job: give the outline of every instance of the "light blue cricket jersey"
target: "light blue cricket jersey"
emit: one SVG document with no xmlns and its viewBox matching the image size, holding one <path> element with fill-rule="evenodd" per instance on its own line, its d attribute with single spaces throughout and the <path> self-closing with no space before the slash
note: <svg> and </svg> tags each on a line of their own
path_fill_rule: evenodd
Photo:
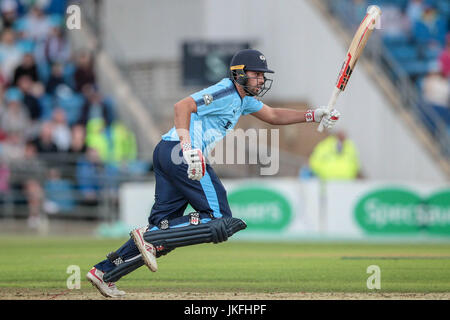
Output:
<svg viewBox="0 0 450 320">
<path fill-rule="evenodd" d="M 216 143 L 222 139 L 229 131 L 233 129 L 241 116 L 259 111 L 263 107 L 263 103 L 255 98 L 250 96 L 245 96 L 242 100 L 232 81 L 227 78 L 225 78 L 216 84 L 195 93 L 191 95 L 197 105 L 197 112 L 191 114 L 190 131 L 191 144 L 193 148 L 200 148 L 206 157 L 213 148 Z M 174 126 L 170 131 L 163 135 L 162 139 L 166 141 L 179 141 L 179 137 Z"/>
</svg>

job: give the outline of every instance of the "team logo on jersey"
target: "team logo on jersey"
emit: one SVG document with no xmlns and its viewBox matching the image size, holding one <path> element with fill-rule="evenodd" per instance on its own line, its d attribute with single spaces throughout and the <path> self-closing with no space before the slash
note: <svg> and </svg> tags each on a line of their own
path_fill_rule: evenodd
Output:
<svg viewBox="0 0 450 320">
<path fill-rule="evenodd" d="M 204 93 L 203 98 L 205 105 L 210 105 L 208 104 L 212 103 L 213 99 L 213 96 L 209 94 L 205 94 Z"/>
<path fill-rule="evenodd" d="M 267 60 L 266 59 L 265 56 L 261 55 L 260 56 L 259 58 L 263 61 Z"/>
</svg>

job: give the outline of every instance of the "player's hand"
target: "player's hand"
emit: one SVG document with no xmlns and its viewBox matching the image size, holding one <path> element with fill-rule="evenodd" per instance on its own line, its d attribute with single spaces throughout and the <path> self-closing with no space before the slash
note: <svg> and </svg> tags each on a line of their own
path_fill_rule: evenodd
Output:
<svg viewBox="0 0 450 320">
<path fill-rule="evenodd" d="M 196 180 L 200 180 L 205 174 L 205 158 L 204 158 L 201 150 L 197 149 L 183 148 L 183 156 L 188 166 L 187 174 L 189 179 Z"/>
<path fill-rule="evenodd" d="M 339 119 L 340 115 L 340 112 L 333 108 L 330 112 L 327 107 L 318 107 L 318 108 L 314 110 L 310 109 L 305 112 L 305 116 L 306 122 L 311 122 L 313 121 L 319 123 L 323 120 L 323 124 L 326 129 L 331 129 L 336 123 Z"/>
</svg>

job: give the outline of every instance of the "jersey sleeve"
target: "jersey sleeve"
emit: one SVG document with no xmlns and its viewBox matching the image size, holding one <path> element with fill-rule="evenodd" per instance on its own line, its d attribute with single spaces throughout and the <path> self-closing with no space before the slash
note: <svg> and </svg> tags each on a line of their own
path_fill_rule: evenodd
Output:
<svg viewBox="0 0 450 320">
<path fill-rule="evenodd" d="M 190 95 L 196 103 L 197 107 L 197 115 L 201 116 L 209 114 L 220 114 L 229 107 L 229 98 L 233 92 L 231 87 L 226 87 L 214 85 Z"/>
<path fill-rule="evenodd" d="M 256 112 L 262 109 L 263 105 L 263 102 L 260 101 L 253 97 L 246 97 L 245 99 L 245 106 L 243 110 L 242 115 L 245 115 Z"/>
</svg>

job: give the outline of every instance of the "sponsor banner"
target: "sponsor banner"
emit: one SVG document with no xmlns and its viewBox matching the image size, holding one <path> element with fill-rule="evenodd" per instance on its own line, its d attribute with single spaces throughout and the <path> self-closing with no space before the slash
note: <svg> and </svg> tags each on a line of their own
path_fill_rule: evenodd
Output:
<svg viewBox="0 0 450 320">
<path fill-rule="evenodd" d="M 335 182 L 326 184 L 327 228 L 327 234 L 334 236 L 361 237 L 367 238 L 384 236 L 389 237 L 396 236 L 401 237 L 408 236 L 433 237 L 437 236 L 450 237 L 450 189 L 447 185 L 441 186 L 421 184 L 401 184 L 391 183 L 357 182 L 344 183 Z"/>
<path fill-rule="evenodd" d="M 300 181 L 295 178 L 266 178 L 262 179 L 230 180 L 226 179 L 222 181 L 227 192 L 228 201 L 234 217 L 243 219 L 247 224 L 247 230 L 236 234 L 233 239 L 277 240 L 304 239 L 341 239 L 346 240 L 377 239 L 384 238 L 389 239 L 410 237 L 418 240 L 439 238 L 450 239 L 450 187 L 446 185 L 429 185 L 425 184 L 366 181 L 334 182 L 323 184 L 316 180 Z M 120 192 L 120 220 L 131 228 L 146 225 L 154 200 L 155 183 L 127 183 L 122 185 Z M 192 207 L 188 206 L 186 214 L 195 211 Z"/>
</svg>

